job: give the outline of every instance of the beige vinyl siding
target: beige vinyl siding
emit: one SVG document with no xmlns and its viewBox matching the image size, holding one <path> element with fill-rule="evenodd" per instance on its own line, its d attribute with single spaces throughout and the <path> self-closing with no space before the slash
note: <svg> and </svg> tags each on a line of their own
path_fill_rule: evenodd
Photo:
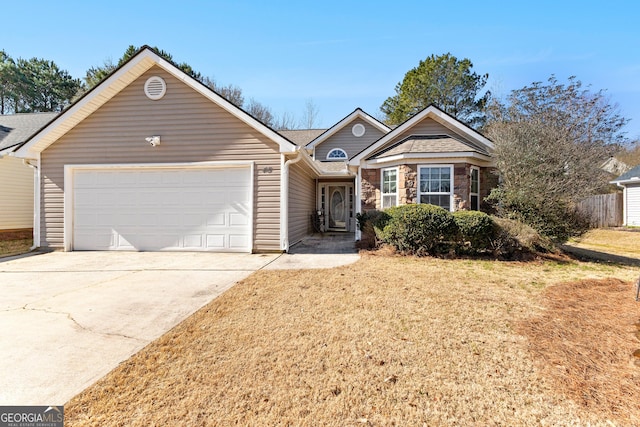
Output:
<svg viewBox="0 0 640 427">
<path fill-rule="evenodd" d="M 345 150 L 349 159 L 360 152 L 382 137 L 384 133 L 361 118 L 357 118 L 345 126 L 315 148 L 315 160 L 325 161 L 327 155 L 332 149 L 339 148 Z M 352 132 L 352 129 L 355 124 L 362 124 L 365 128 L 365 134 L 360 137 L 355 137 Z"/>
<path fill-rule="evenodd" d="M 289 176 L 290 180 L 289 185 L 289 243 L 291 245 L 299 241 L 305 236 L 312 233 L 311 216 L 316 208 L 316 191 L 315 176 L 311 174 L 307 166 L 297 163 L 290 166 Z"/>
<path fill-rule="evenodd" d="M 42 154 L 42 188 L 41 243 L 43 247 L 61 248 L 63 244 L 63 214 L 64 164 L 170 163 L 217 161 L 254 161 L 254 251 L 280 250 L 280 180 L 281 158 L 277 144 L 158 67 L 153 67 L 48 148 Z M 156 101 L 148 99 L 142 91 L 147 78 L 155 75 L 162 77 L 168 88 L 165 97 Z M 152 148 L 144 139 L 154 135 L 161 136 L 161 145 Z"/>
<path fill-rule="evenodd" d="M 8 230 L 29 228 L 33 228 L 34 182 L 34 170 L 30 167 L 23 164 L 22 159 L 6 156 L 0 159 L 0 230 Z"/>
</svg>

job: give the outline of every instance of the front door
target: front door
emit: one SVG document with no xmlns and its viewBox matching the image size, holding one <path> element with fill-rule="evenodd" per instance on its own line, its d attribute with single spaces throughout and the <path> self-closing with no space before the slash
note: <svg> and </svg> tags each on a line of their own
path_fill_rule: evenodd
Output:
<svg viewBox="0 0 640 427">
<path fill-rule="evenodd" d="M 331 185 L 327 186 L 329 199 L 328 208 L 328 229 L 336 231 L 346 231 L 348 222 L 349 209 L 347 197 L 347 187 L 343 185 L 336 186 Z"/>
</svg>

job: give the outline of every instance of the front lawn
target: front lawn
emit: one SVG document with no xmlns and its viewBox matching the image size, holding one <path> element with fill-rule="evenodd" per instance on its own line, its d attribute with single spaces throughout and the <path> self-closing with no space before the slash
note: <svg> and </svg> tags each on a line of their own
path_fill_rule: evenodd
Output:
<svg viewBox="0 0 640 427">
<path fill-rule="evenodd" d="M 640 367 L 635 367 L 632 352 L 640 347 L 634 323 L 640 321 L 640 303 L 635 303 L 632 281 L 638 277 L 639 269 L 559 259 L 524 263 L 401 257 L 372 253 L 353 265 L 327 270 L 283 271 L 258 271 L 124 363 L 65 405 L 66 426 L 176 425 L 354 425 L 587 425 L 630 425 L 640 423 Z M 584 382 L 585 372 L 594 377 Z M 560 294 L 563 304 L 554 304 Z"/>
</svg>

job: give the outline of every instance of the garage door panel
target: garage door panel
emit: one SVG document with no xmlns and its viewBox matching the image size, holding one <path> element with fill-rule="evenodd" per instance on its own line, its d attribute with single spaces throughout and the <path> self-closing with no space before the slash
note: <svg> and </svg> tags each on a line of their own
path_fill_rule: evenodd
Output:
<svg viewBox="0 0 640 427">
<path fill-rule="evenodd" d="M 93 250 L 202 250 L 225 251 L 250 251 L 251 233 L 250 168 L 191 169 L 149 169 L 79 170 L 74 173 L 73 249 Z"/>
<path fill-rule="evenodd" d="M 114 236 L 112 234 L 100 229 L 94 230 L 90 229 L 86 232 L 78 233 L 74 236 L 77 249 L 81 250 L 86 249 L 103 250 L 107 250 L 110 248 L 115 246 Z"/>
<path fill-rule="evenodd" d="M 237 212 L 233 212 L 229 214 L 229 225 L 232 226 L 244 226 L 248 225 L 248 218 L 246 214 Z"/>
<path fill-rule="evenodd" d="M 225 234 L 206 234 L 206 248 L 214 250 L 223 250 L 225 247 Z"/>
<path fill-rule="evenodd" d="M 233 249 L 240 249 L 247 246 L 248 242 L 248 239 L 246 235 L 234 234 L 230 234 L 229 237 L 229 247 Z"/>
<path fill-rule="evenodd" d="M 224 227 L 225 225 L 225 214 L 223 213 L 219 213 L 215 214 L 212 214 L 207 217 L 206 224 L 208 226 L 213 226 Z"/>
</svg>

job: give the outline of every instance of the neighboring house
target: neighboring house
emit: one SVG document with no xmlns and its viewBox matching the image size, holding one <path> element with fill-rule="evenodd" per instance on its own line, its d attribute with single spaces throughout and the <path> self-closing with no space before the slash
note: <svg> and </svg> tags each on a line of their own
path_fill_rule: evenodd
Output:
<svg viewBox="0 0 640 427">
<path fill-rule="evenodd" d="M 330 129 L 276 132 L 177 68 L 147 46 L 12 153 L 37 165 L 35 241 L 43 247 L 68 250 L 172 250 L 261 252 L 284 251 L 313 231 L 312 215 L 319 213 L 325 230 L 352 232 L 359 237 L 354 218 L 360 211 L 406 203 L 435 203 L 453 211 L 460 208 L 478 209 L 496 178 L 493 174 L 492 143 L 481 135 L 433 106 L 392 130 L 358 108 Z"/>
<path fill-rule="evenodd" d="M 0 231 L 29 229 L 33 228 L 34 214 L 34 170 L 21 159 L 10 155 L 12 149 L 24 142 L 34 133 L 59 113 L 35 113 L 28 114 L 0 115 Z"/>
<path fill-rule="evenodd" d="M 620 176 L 610 183 L 616 184 L 623 189 L 623 225 L 628 226 L 640 226 L 640 164 Z"/>
<path fill-rule="evenodd" d="M 601 169 L 609 173 L 613 176 L 618 176 L 626 172 L 631 169 L 627 164 L 623 162 L 612 156 L 608 159 L 601 165 Z"/>
</svg>

